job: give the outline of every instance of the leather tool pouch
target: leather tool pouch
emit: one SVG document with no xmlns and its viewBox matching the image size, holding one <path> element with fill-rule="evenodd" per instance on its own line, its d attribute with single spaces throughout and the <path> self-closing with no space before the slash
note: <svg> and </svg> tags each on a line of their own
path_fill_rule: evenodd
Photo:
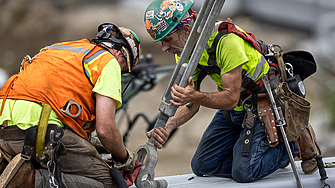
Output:
<svg viewBox="0 0 335 188">
<path fill-rule="evenodd" d="M 268 142 L 270 147 L 274 147 L 278 145 L 279 141 L 276 127 L 274 114 L 272 109 L 271 104 L 267 97 L 266 93 L 259 93 L 258 96 L 258 100 L 257 104 L 258 114 L 260 121 L 267 137 Z"/>
<path fill-rule="evenodd" d="M 284 112 L 285 122 L 286 120 L 286 126 L 284 127 L 288 141 L 292 141 L 298 138 L 308 125 L 311 105 L 308 101 L 298 95 L 289 89 L 288 84 L 285 82 L 279 84 L 277 88 L 276 87 L 275 92 L 280 102 Z"/>
</svg>

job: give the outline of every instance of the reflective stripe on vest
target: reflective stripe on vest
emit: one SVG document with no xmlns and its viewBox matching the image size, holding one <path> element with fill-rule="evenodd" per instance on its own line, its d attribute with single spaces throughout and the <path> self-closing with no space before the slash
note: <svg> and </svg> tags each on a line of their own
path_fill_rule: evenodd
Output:
<svg viewBox="0 0 335 188">
<path fill-rule="evenodd" d="M 90 49 L 81 48 L 77 47 L 74 47 L 66 45 L 65 46 L 63 45 L 58 45 L 55 44 L 45 47 L 47 49 L 51 49 L 66 50 L 78 53 L 88 54 L 90 51 Z"/>
<path fill-rule="evenodd" d="M 261 75 L 263 69 L 265 64 L 266 64 L 266 61 L 263 55 L 261 53 L 261 58 L 259 63 L 258 63 L 254 72 L 252 76 L 248 73 L 245 74 L 245 75 L 253 80 L 254 80 Z"/>
<path fill-rule="evenodd" d="M 84 60 L 84 68 L 85 74 L 90 80 L 92 84 L 93 82 L 93 80 L 90 69 L 89 70 L 88 66 L 97 59 L 109 52 L 108 52 L 105 50 L 99 50 L 99 51 L 95 53 L 89 57 Z"/>
<path fill-rule="evenodd" d="M 94 83 L 92 75 L 90 70 L 88 66 L 97 59 L 104 55 L 104 54 L 109 53 L 109 52 L 103 49 L 102 49 L 90 56 L 84 60 L 84 72 L 86 76 L 90 81 L 92 83 Z M 53 49 L 62 50 L 66 50 L 77 53 L 82 53 L 86 55 L 92 50 L 79 47 L 75 47 L 67 45 L 60 45 L 54 44 L 46 47 L 44 48 L 46 49 Z"/>
</svg>

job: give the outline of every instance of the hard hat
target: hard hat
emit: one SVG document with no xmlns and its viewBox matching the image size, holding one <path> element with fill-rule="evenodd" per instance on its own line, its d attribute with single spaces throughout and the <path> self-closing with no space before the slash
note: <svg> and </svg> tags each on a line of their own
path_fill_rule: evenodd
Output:
<svg viewBox="0 0 335 188">
<path fill-rule="evenodd" d="M 147 8 L 144 17 L 144 23 L 148 32 L 152 38 L 153 41 L 155 42 L 159 41 L 169 34 L 170 32 L 174 30 L 176 26 L 180 23 L 183 17 L 186 13 L 192 6 L 194 4 L 194 0 L 154 0 Z"/>
<path fill-rule="evenodd" d="M 121 51 L 127 61 L 130 73 L 133 68 L 138 62 L 141 55 L 141 48 L 140 41 L 135 32 L 134 32 L 128 28 L 122 27 L 118 27 L 114 24 L 110 23 L 104 23 L 99 25 L 98 29 L 98 33 L 95 39 L 91 41 L 98 43 L 96 44 L 103 43 L 107 45 L 105 46 Z M 115 31 L 116 33 L 114 35 L 110 34 L 110 31 Z"/>
</svg>

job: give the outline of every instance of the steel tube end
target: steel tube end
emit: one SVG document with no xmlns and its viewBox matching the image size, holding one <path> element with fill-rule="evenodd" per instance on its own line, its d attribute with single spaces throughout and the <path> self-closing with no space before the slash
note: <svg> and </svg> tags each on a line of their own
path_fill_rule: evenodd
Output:
<svg viewBox="0 0 335 188">
<path fill-rule="evenodd" d="M 160 180 L 155 180 L 153 181 L 155 186 L 155 188 L 167 188 L 168 186 L 168 182 L 164 179 Z"/>
<path fill-rule="evenodd" d="M 145 180 L 141 182 L 140 188 L 167 188 L 168 186 L 168 182 L 166 180 L 162 179 L 163 180 L 152 180 L 154 181 Z"/>
</svg>

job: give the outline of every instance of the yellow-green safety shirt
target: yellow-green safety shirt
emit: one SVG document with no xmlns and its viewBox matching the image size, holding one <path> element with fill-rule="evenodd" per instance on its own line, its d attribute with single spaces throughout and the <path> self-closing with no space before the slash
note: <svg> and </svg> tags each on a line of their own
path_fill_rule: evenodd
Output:
<svg viewBox="0 0 335 188">
<path fill-rule="evenodd" d="M 254 81 L 259 80 L 262 76 L 267 74 L 269 70 L 269 65 L 259 51 L 254 48 L 249 42 L 236 35 L 231 33 L 222 36 L 217 45 L 216 52 L 216 58 L 218 66 L 221 70 L 220 76 L 217 74 L 207 75 L 216 83 L 220 90 L 223 90 L 221 79 L 221 75 L 222 75 L 230 71 L 239 66 L 241 66 L 242 72 L 245 71 L 252 77 Z M 199 64 L 204 66 L 208 66 L 207 61 L 208 63 L 209 55 L 205 49 L 200 59 Z M 209 47 L 211 47 L 215 37 L 220 32 L 216 31 L 210 37 L 207 43 Z M 196 81 L 200 71 L 199 67 L 194 72 L 193 80 Z M 237 106 L 233 109 L 239 112 L 243 110 L 241 106 Z M 179 58 L 176 54 L 176 62 L 178 63 Z M 255 69 L 261 69 L 258 71 Z M 254 79 L 253 76 L 257 76 Z"/>
<path fill-rule="evenodd" d="M 17 125 L 20 129 L 25 130 L 29 128 L 38 124 L 42 109 L 42 105 L 38 104 L 38 103 L 25 100 L 10 99 L 6 99 L 3 111 L 0 117 L 0 126 L 5 121 L 7 121 L 8 126 Z M 110 97 L 116 101 L 116 109 L 120 108 L 122 104 L 121 93 L 121 69 L 119 64 L 116 59 L 111 59 L 105 66 L 92 91 L 104 96 Z M 58 126 L 64 127 L 63 123 L 59 120 L 55 112 L 52 109 L 50 115 L 48 122 L 50 124 L 60 125 Z M 2 99 L 0 99 L 0 104 L 2 104 Z"/>
</svg>

